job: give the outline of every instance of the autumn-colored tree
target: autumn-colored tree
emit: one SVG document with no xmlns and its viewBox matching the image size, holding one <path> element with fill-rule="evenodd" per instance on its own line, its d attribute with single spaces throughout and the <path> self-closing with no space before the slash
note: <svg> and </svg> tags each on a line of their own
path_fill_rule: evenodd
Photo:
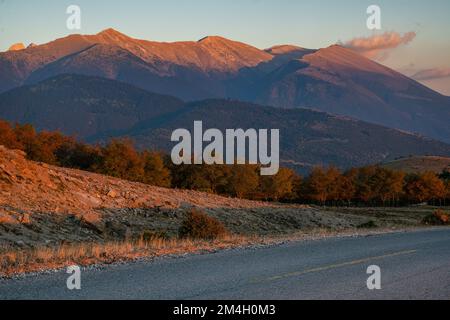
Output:
<svg viewBox="0 0 450 320">
<path fill-rule="evenodd" d="M 115 139 L 102 149 L 102 160 L 101 167 L 99 171 L 104 174 L 132 181 L 142 181 L 144 174 L 144 167 L 143 162 L 139 154 L 134 147 L 132 142 L 128 139 Z"/>
<path fill-rule="evenodd" d="M 433 204 L 437 204 L 436 201 L 439 201 L 439 206 L 444 198 L 445 198 L 446 194 L 446 187 L 444 183 L 435 173 L 431 172 L 427 172 L 422 175 L 422 178 L 425 182 L 429 189 L 429 192 L 430 196 L 429 201 L 433 201 Z"/>
<path fill-rule="evenodd" d="M 372 203 L 376 198 L 376 182 L 375 178 L 376 172 L 376 166 L 369 166 L 352 170 L 351 174 L 355 188 L 355 199 L 360 202 L 367 204 Z"/>
<path fill-rule="evenodd" d="M 411 202 L 417 202 L 421 203 L 433 200 L 441 200 L 445 197 L 446 189 L 444 183 L 435 173 L 431 172 L 426 172 L 419 174 L 410 174 L 406 177 L 405 181 L 405 185 L 404 189 L 407 200 Z"/>
<path fill-rule="evenodd" d="M 311 201 L 321 203 L 323 206 L 328 198 L 329 185 L 328 180 L 327 173 L 325 169 L 321 167 L 315 167 L 305 181 L 303 190 L 305 198 Z"/>
<path fill-rule="evenodd" d="M 372 184 L 375 197 L 384 205 L 389 201 L 392 204 L 397 203 L 402 193 L 403 189 L 403 184 L 405 176 L 404 172 L 391 170 L 385 168 L 377 167 L 374 174 L 372 178 Z"/>
<path fill-rule="evenodd" d="M 327 201 L 331 202 L 333 204 L 337 204 L 337 202 L 341 201 L 342 195 L 344 192 L 342 183 L 344 178 L 343 177 L 341 173 L 336 167 L 332 166 L 326 170 L 326 181 L 325 181 L 327 185 L 326 187 L 327 193 Z"/>
<path fill-rule="evenodd" d="M 22 125 L 16 124 L 14 128 L 15 133 L 19 144 L 20 145 L 20 149 L 26 152 L 28 158 L 35 161 L 38 157 L 39 151 L 41 147 L 39 142 L 36 138 L 36 132 L 33 126 L 29 124 Z"/>
<path fill-rule="evenodd" d="M 309 176 L 304 180 L 290 169 L 281 168 L 276 176 L 260 176 L 259 167 L 254 165 L 173 165 L 167 156 L 150 151 L 138 152 L 129 139 L 113 140 L 104 147 L 88 145 L 56 132 L 43 132 L 37 133 L 33 126 L 17 124 L 13 127 L 6 122 L 0 120 L 0 144 L 12 149 L 19 149 L 25 151 L 29 159 L 56 165 L 101 173 L 133 181 L 137 181 L 159 186 L 183 188 L 215 193 L 243 198 L 290 201 L 295 200 L 335 205 L 345 204 L 349 205 L 354 201 L 368 205 L 398 204 L 400 199 L 404 202 L 440 202 L 450 201 L 450 171 L 445 171 L 439 175 L 429 172 L 406 175 L 402 172 L 375 166 L 350 169 L 344 175 L 335 167 L 324 168 L 320 167 L 314 168 Z"/>
<path fill-rule="evenodd" d="M 287 199 L 292 201 L 301 202 L 303 198 L 304 199 L 303 193 L 304 189 L 304 179 L 302 175 L 296 174 L 293 180 L 293 184 L 292 197 L 291 199 Z"/>
<path fill-rule="evenodd" d="M 68 139 L 55 151 L 55 155 L 59 165 L 66 167 L 96 172 L 101 172 L 101 166 L 102 160 L 101 151 L 99 147 L 87 145 L 87 144 L 77 142 L 73 139 Z"/>
<path fill-rule="evenodd" d="M 299 177 L 293 170 L 286 168 L 280 168 L 279 172 L 275 175 L 271 176 L 264 176 L 260 178 L 260 190 L 266 200 L 273 200 L 277 201 L 281 199 L 284 200 L 290 200 L 295 198 L 295 187 L 298 182 Z"/>
<path fill-rule="evenodd" d="M 202 171 L 205 178 L 209 183 L 211 190 L 211 192 L 221 194 L 226 194 L 226 191 L 228 180 L 231 174 L 231 171 L 228 165 L 203 165 Z"/>
<path fill-rule="evenodd" d="M 213 192 L 213 186 L 210 178 L 205 170 L 203 165 L 186 165 L 171 165 L 170 167 L 172 179 L 172 186 L 176 188 L 185 189 L 195 190 L 207 192 Z"/>
<path fill-rule="evenodd" d="M 32 155 L 33 160 L 55 165 L 59 164 L 56 153 L 57 151 L 65 142 L 70 140 L 70 138 L 64 136 L 58 132 L 51 132 L 43 131 L 36 135 L 34 141 L 35 145 Z"/>
<path fill-rule="evenodd" d="M 328 169 L 319 168 L 315 168 L 305 182 L 304 192 L 310 200 L 323 204 L 340 205 L 345 204 L 349 205 L 355 194 L 355 189 L 352 176 L 348 174 L 344 174 L 337 168 L 331 165 Z"/>
<path fill-rule="evenodd" d="M 162 155 L 156 152 L 144 151 L 142 154 L 142 159 L 144 167 L 144 175 L 142 181 L 144 183 L 161 187 L 171 187 L 171 177 L 169 169 L 165 166 Z"/>
<path fill-rule="evenodd" d="M 259 176 L 256 172 L 256 166 L 237 165 L 233 166 L 225 165 L 177 165 L 169 164 L 172 177 L 172 186 L 177 188 L 188 189 L 242 197 L 252 197 L 257 190 L 259 180 Z"/>
<path fill-rule="evenodd" d="M 227 179 L 226 185 L 224 189 L 229 196 L 235 196 L 239 198 L 252 197 L 257 191 L 259 184 L 259 174 L 258 167 L 254 165 L 234 165 L 229 167 L 230 173 Z"/>
<path fill-rule="evenodd" d="M 338 201 L 347 205 L 350 205 L 352 200 L 354 199 L 356 190 L 355 186 L 354 181 L 352 178 L 352 176 L 347 173 L 343 174 L 341 174 L 337 180 L 335 182 L 336 186 L 335 191 L 336 189 L 336 201 Z"/>
<path fill-rule="evenodd" d="M 0 145 L 2 145 L 9 149 L 21 149 L 21 145 L 17 139 L 16 134 L 13 129 L 8 122 L 1 120 L 0 121 Z"/>
</svg>

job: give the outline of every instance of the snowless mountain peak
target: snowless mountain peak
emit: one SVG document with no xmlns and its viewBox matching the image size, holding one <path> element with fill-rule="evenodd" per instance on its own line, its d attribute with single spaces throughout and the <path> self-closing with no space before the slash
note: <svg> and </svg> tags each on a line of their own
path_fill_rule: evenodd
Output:
<svg viewBox="0 0 450 320">
<path fill-rule="evenodd" d="M 123 34 L 122 33 L 118 31 L 113 28 L 109 28 L 105 29 L 98 33 L 97 35 L 125 35 Z"/>
<path fill-rule="evenodd" d="M 274 55 L 285 54 L 297 51 L 306 50 L 303 48 L 298 46 L 292 45 L 278 45 L 265 49 L 266 53 L 267 52 Z"/>
</svg>

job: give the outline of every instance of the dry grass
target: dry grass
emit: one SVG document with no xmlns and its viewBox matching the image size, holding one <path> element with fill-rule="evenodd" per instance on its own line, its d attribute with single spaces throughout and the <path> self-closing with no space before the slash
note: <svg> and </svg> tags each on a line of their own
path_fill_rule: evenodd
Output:
<svg viewBox="0 0 450 320">
<path fill-rule="evenodd" d="M 0 251 L 0 276 L 7 277 L 16 274 L 35 272 L 46 270 L 63 268 L 72 265 L 85 266 L 95 264 L 109 264 L 117 262 L 134 260 L 139 258 L 200 252 L 211 251 L 247 245 L 262 241 L 254 238 L 235 236 L 224 236 L 223 238 L 209 241 L 204 240 L 182 239 L 157 239 L 119 242 L 101 243 L 85 243 L 69 245 L 62 245 L 58 247 L 44 247 L 24 250 L 14 249 L 9 250 L 5 248 Z"/>
<path fill-rule="evenodd" d="M 412 157 L 399 159 L 384 164 L 381 166 L 395 170 L 400 170 L 404 171 L 408 173 L 418 173 L 422 172 L 431 171 L 439 174 L 446 169 L 450 168 L 450 157 L 425 156 L 414 156 Z"/>
<path fill-rule="evenodd" d="M 0 248 L 0 277 L 9 277 L 14 275 L 62 268 L 72 265 L 86 266 L 96 264 L 107 264 L 130 261 L 142 258 L 148 258 L 171 255 L 177 255 L 189 253 L 205 253 L 225 249 L 257 245 L 270 245 L 293 241 L 314 240 L 337 236 L 360 236 L 410 230 L 415 230 L 415 228 L 388 229 L 378 228 L 374 230 L 359 230 L 351 229 L 335 230 L 317 228 L 287 235 L 263 237 L 259 236 L 247 236 L 227 235 L 219 239 L 213 240 L 175 239 L 152 238 L 146 240 L 100 243 L 84 243 L 68 245 L 62 245 L 58 247 L 41 247 L 34 249 Z"/>
</svg>

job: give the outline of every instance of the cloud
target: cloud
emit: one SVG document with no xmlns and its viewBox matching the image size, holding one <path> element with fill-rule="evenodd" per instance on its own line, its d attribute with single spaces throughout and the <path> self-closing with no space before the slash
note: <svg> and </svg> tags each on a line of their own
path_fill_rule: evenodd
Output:
<svg viewBox="0 0 450 320">
<path fill-rule="evenodd" d="M 378 60 L 383 60 L 387 58 L 390 51 L 402 45 L 406 45 L 415 39 L 417 33 L 413 32 L 409 32 L 402 35 L 397 32 L 387 32 L 382 34 L 366 37 L 355 38 L 342 44 L 345 47 L 353 50 L 360 53 L 368 58 Z"/>
<path fill-rule="evenodd" d="M 431 68 L 433 69 L 428 69 L 419 71 L 412 76 L 413 79 L 421 81 L 425 80 L 429 80 L 443 78 L 450 77 L 450 68 Z"/>
</svg>

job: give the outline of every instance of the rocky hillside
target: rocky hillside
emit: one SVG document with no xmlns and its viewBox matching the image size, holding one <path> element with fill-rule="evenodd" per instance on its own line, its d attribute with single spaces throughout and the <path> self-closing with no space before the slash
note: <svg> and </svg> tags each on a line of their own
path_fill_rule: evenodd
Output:
<svg viewBox="0 0 450 320">
<path fill-rule="evenodd" d="M 9 245 L 39 245 L 61 241 L 75 242 L 82 241 L 121 239 L 128 236 L 127 231 L 137 235 L 146 230 L 168 232 L 172 235 L 176 234 L 184 212 L 189 208 L 196 207 L 211 210 L 243 210 L 274 207 L 266 203 L 227 198 L 195 191 L 166 189 L 126 181 L 87 172 L 56 167 L 28 161 L 22 152 L 9 150 L 0 145 L 0 246 Z"/>
<path fill-rule="evenodd" d="M 4 209 L 8 207 L 31 213 L 42 212 L 57 214 L 74 214 L 93 221 L 99 218 L 96 214 L 100 208 L 108 209 L 125 208 L 150 208 L 171 209 L 196 206 L 202 208 L 242 208 L 267 207 L 266 203 L 227 198 L 199 192 L 184 190 L 170 190 L 127 181 L 82 171 L 56 167 L 45 164 L 28 161 L 22 152 L 9 150 L 0 145 L 0 205 Z M 12 223 L 15 217 L 10 216 Z"/>
</svg>

